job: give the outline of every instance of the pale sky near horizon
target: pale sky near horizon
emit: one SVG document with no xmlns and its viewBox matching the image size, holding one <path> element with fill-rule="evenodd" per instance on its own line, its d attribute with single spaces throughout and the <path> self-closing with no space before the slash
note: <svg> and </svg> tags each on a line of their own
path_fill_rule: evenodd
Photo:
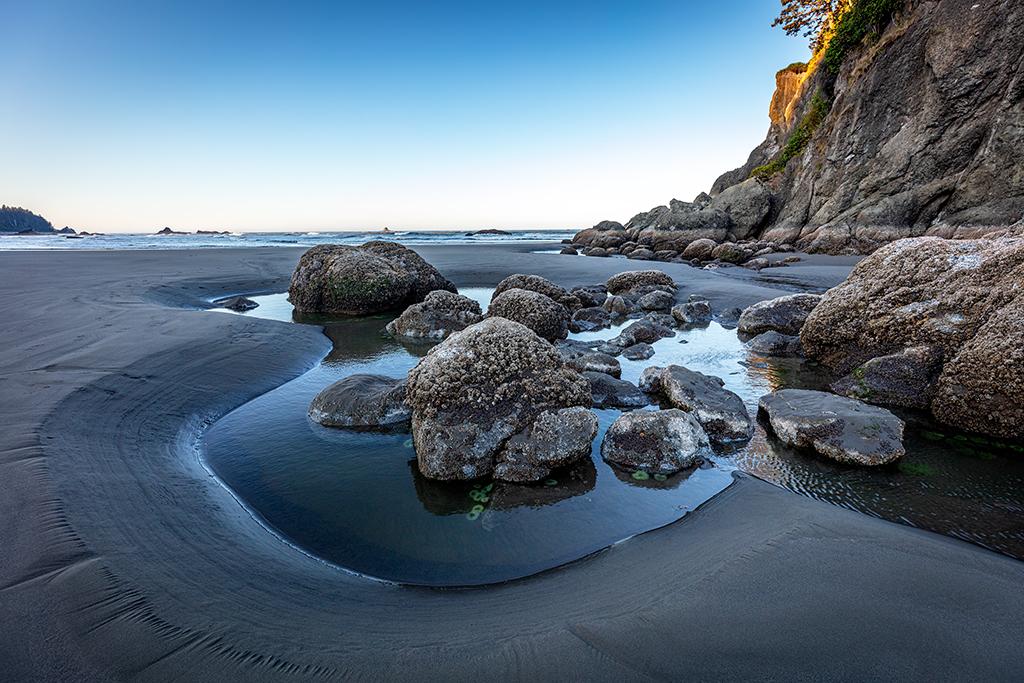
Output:
<svg viewBox="0 0 1024 683">
<path fill-rule="evenodd" d="M 476 228 L 580 228 L 605 219 L 622 220 L 675 197 L 690 200 L 723 172 L 741 164 L 768 129 L 767 111 L 777 69 L 808 56 L 807 43 L 769 26 L 780 5 L 775 0 L 722 0 L 718 2 L 532 2 L 222 3 L 43 0 L 0 3 L 4 37 L 0 44 L 0 144 L 7 154 L 0 168 L 0 203 L 23 206 L 61 225 L 90 230 L 148 232 L 167 225 L 177 229 L 290 230 Z"/>
</svg>

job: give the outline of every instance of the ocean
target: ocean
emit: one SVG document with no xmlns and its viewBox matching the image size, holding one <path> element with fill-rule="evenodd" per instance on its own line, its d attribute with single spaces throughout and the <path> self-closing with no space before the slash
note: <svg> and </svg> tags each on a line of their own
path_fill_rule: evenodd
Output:
<svg viewBox="0 0 1024 683">
<path fill-rule="evenodd" d="M 448 231 L 341 232 L 253 232 L 221 234 L 176 234 L 166 235 L 117 233 L 70 238 L 61 234 L 7 235 L 0 236 L 0 250 L 26 250 L 177 249 L 282 246 L 309 247 L 327 243 L 356 245 L 371 240 L 388 240 L 408 245 L 457 244 L 555 242 L 572 237 L 576 230 L 518 230 L 499 233 L 475 234 L 469 230 Z"/>
</svg>

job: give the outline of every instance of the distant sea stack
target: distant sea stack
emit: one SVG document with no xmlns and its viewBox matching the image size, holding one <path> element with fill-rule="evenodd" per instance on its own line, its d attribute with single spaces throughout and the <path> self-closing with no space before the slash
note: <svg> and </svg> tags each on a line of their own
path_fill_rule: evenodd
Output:
<svg viewBox="0 0 1024 683">
<path fill-rule="evenodd" d="M 55 231 L 53 225 L 46 219 L 24 208 L 4 205 L 0 207 L 0 233 L 19 233 L 30 232 L 51 233 Z"/>
<path fill-rule="evenodd" d="M 1024 6 L 1017 0 L 853 0 L 809 64 L 793 64 L 777 73 L 768 134 L 744 165 L 719 177 L 710 191 L 691 202 L 674 201 L 637 215 L 625 224 L 605 220 L 572 240 L 589 255 L 628 254 L 634 258 L 687 259 L 686 248 L 695 241 L 723 243 L 750 253 L 732 263 L 747 262 L 753 253 L 781 246 L 832 254 L 866 254 L 896 239 L 926 235 L 964 239 L 1024 231 L 1024 44 Z"/>
</svg>

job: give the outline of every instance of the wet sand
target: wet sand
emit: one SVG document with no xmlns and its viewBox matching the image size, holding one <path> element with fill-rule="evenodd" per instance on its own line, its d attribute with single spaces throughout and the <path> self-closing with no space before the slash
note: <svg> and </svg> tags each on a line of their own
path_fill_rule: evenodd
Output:
<svg viewBox="0 0 1024 683">
<path fill-rule="evenodd" d="M 767 678 L 800 679 L 1020 679 L 1019 636 L 1024 630 L 1024 564 L 953 539 L 877 520 L 803 497 L 745 476 L 678 524 L 631 539 L 583 561 L 511 584 L 463 592 L 405 588 L 354 577 L 301 553 L 267 531 L 202 467 L 194 445 L 203 426 L 318 363 L 331 345 L 317 328 L 199 310 L 205 299 L 234 293 L 282 291 L 301 249 L 208 250 L 187 251 L 0 253 L 0 407 L 5 422 L 0 434 L 0 665 L 10 680 L 286 680 L 363 678 L 403 680 L 562 679 L 606 680 Z M 525 253 L 523 245 L 427 247 L 416 249 L 459 285 L 487 285 L 512 272 L 535 272 L 567 285 L 597 283 L 616 271 L 657 266 L 671 273 L 686 293 L 708 294 L 717 308 L 745 305 L 792 290 L 825 287 L 843 279 L 854 259 L 814 257 L 792 267 L 756 274 L 738 269 L 711 273 L 677 265 Z"/>
</svg>

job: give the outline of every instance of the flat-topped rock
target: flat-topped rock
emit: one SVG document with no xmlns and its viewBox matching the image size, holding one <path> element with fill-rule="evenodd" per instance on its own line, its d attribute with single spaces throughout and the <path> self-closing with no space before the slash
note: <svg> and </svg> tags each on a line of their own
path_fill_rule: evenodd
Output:
<svg viewBox="0 0 1024 683">
<path fill-rule="evenodd" d="M 793 294 L 757 303 L 745 309 L 739 319 L 738 328 L 741 333 L 749 335 L 757 335 L 770 330 L 789 335 L 798 335 L 808 317 L 823 299 L 822 295 L 812 294 Z"/>
<path fill-rule="evenodd" d="M 847 464 L 873 466 L 891 463 L 904 455 L 903 438 L 904 422 L 886 409 L 829 393 L 808 390 L 786 389 L 761 397 L 758 408 L 765 415 L 772 430 L 783 443 L 798 448 L 810 449 L 837 462 Z"/>
<path fill-rule="evenodd" d="M 632 408 L 645 406 L 650 403 L 649 398 L 635 385 L 630 382 L 599 372 L 583 372 L 584 375 L 590 383 L 594 408 Z"/>
<path fill-rule="evenodd" d="M 640 270 L 636 271 L 628 271 L 614 275 L 607 280 L 606 285 L 608 293 L 612 295 L 617 295 L 631 292 L 642 286 L 657 286 L 674 290 L 676 286 L 674 280 L 667 274 L 658 270 Z"/>
<path fill-rule="evenodd" d="M 408 424 L 412 412 L 406 401 L 406 383 L 404 379 L 371 374 L 355 374 L 334 383 L 319 393 L 310 404 L 308 414 L 312 420 L 327 427 L 358 428 L 365 429 L 395 427 Z"/>
<path fill-rule="evenodd" d="M 786 357 L 801 355 L 802 349 L 799 336 L 793 335 L 787 335 L 773 330 L 759 334 L 748 341 L 745 347 L 752 352 L 763 356 Z"/>
</svg>

